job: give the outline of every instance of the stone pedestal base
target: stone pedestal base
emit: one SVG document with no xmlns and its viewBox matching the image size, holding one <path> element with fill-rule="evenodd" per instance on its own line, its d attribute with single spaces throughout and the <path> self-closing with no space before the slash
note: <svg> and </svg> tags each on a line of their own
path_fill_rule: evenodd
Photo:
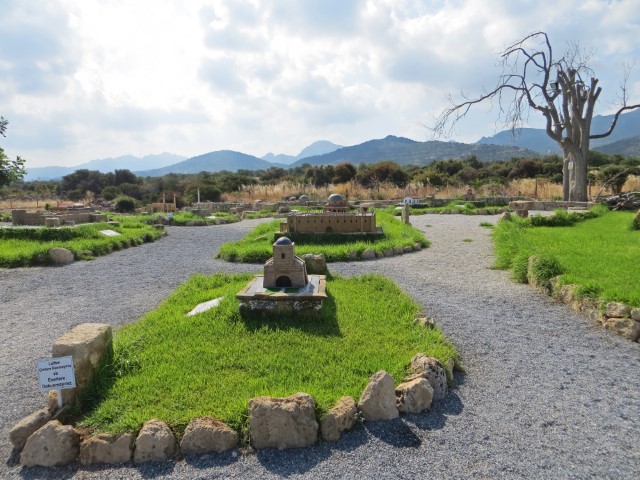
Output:
<svg viewBox="0 0 640 480">
<path fill-rule="evenodd" d="M 236 294 L 236 298 L 240 301 L 240 313 L 263 313 L 288 314 L 297 313 L 316 314 L 320 311 L 323 301 L 326 297 L 326 277 L 322 275 L 309 275 L 309 283 L 303 288 L 286 288 L 264 289 L 263 284 L 263 275 L 256 275 L 243 290 Z"/>
</svg>

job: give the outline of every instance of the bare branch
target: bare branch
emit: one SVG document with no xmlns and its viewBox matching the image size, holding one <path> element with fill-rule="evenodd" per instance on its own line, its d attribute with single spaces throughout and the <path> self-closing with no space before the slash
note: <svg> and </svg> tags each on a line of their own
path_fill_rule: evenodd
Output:
<svg viewBox="0 0 640 480">
<path fill-rule="evenodd" d="M 523 91 L 523 88 L 509 84 L 500 84 L 493 90 L 474 99 L 469 99 L 461 103 L 456 104 L 451 96 L 449 96 L 449 101 L 452 106 L 444 111 L 437 117 L 434 126 L 428 128 L 437 136 L 441 136 L 451 132 L 459 121 L 466 116 L 472 106 L 474 105 L 501 95 L 503 90 Z M 467 98 L 464 94 L 463 97 Z M 503 103 L 500 101 L 500 105 Z"/>
<path fill-rule="evenodd" d="M 592 135 L 589 136 L 589 139 L 605 138 L 611 134 L 615 128 L 619 117 L 621 113 L 627 110 L 632 110 L 640 108 L 640 103 L 635 105 L 623 106 L 616 112 L 613 120 L 609 128 L 605 133 Z"/>
</svg>

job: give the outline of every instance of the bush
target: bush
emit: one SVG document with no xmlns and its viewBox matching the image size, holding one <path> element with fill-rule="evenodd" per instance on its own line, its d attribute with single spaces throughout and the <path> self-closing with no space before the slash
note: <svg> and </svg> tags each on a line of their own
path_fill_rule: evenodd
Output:
<svg viewBox="0 0 640 480">
<path fill-rule="evenodd" d="M 108 186 L 103 189 L 101 193 L 102 197 L 106 200 L 109 201 L 113 200 L 121 193 L 118 187 L 112 186 Z"/>
<path fill-rule="evenodd" d="M 609 211 L 605 206 L 597 206 L 585 212 L 570 212 L 563 210 L 555 210 L 554 215 L 548 216 L 536 215 L 523 220 L 523 223 L 528 226 L 539 227 L 563 227 L 572 226 L 579 222 L 589 219 L 596 218 Z"/>
<path fill-rule="evenodd" d="M 530 284 L 540 286 L 547 285 L 550 279 L 563 273 L 563 269 L 558 260 L 554 256 L 548 255 L 533 255 L 528 258 L 527 279 Z"/>
<path fill-rule="evenodd" d="M 135 200 L 131 197 L 123 195 L 116 198 L 115 205 L 115 211 L 123 213 L 129 213 L 135 211 Z"/>
<path fill-rule="evenodd" d="M 511 264 L 511 276 L 513 280 L 519 283 L 528 283 L 528 278 L 529 256 L 528 252 L 522 252 L 513 257 Z"/>
<path fill-rule="evenodd" d="M 640 210 L 639 210 L 632 221 L 632 230 L 640 230 Z"/>
</svg>

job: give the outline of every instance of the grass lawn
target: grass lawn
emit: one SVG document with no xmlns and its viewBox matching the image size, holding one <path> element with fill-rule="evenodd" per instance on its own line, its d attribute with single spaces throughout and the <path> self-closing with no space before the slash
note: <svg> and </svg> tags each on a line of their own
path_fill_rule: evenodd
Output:
<svg viewBox="0 0 640 480">
<path fill-rule="evenodd" d="M 116 432 L 136 432 L 145 421 L 156 418 L 166 421 L 178 434 L 182 433 L 189 420 L 197 416 L 212 415 L 238 429 L 246 425 L 248 399 L 262 395 L 281 397 L 304 391 L 316 399 L 318 415 L 333 406 L 339 397 L 349 395 L 358 399 L 372 374 L 384 368 L 399 384 L 406 372 L 405 368 L 415 353 L 426 353 L 444 361 L 448 358 L 459 359 L 455 349 L 439 330 L 412 324 L 421 309 L 392 282 L 380 276 L 369 275 L 348 279 L 337 277 L 328 279 L 327 290 L 329 297 L 323 305 L 320 318 L 280 317 L 265 319 L 255 316 L 241 317 L 235 295 L 253 276 L 217 274 L 206 276 L 196 274 L 180 287 L 154 311 L 146 315 L 139 322 L 119 328 L 114 334 L 114 375 L 106 374 L 103 378 L 102 392 L 95 395 L 96 407 L 82 420 L 82 425 L 99 431 Z M 220 297 L 225 297 L 218 307 L 191 317 L 185 316 L 196 304 Z"/>
<path fill-rule="evenodd" d="M 400 221 L 388 213 L 376 211 L 377 225 L 382 227 L 384 235 L 374 240 L 366 240 L 356 236 L 346 236 L 326 235 L 324 240 L 319 236 L 309 237 L 309 241 L 296 240 L 296 255 L 302 255 L 308 253 L 319 254 L 324 252 L 327 262 L 348 260 L 349 252 L 354 251 L 359 257 L 365 249 L 373 249 L 376 253 L 391 249 L 395 246 L 411 246 L 415 243 L 419 243 L 423 247 L 427 247 L 429 243 L 425 236 L 418 230 Z M 274 242 L 274 236 L 279 230 L 279 225 L 285 219 L 279 219 L 263 224 L 257 227 L 240 241 L 223 244 L 216 256 L 225 260 L 247 263 L 257 263 L 264 262 L 272 256 L 272 246 Z"/>
<path fill-rule="evenodd" d="M 501 208 L 508 210 L 508 207 L 499 207 L 495 206 L 489 207 L 479 207 L 470 202 L 466 202 L 463 200 L 451 201 L 448 205 L 440 207 L 416 206 L 410 206 L 410 214 L 415 216 L 427 214 L 436 214 L 456 212 L 460 214 L 474 215 L 478 214 L 478 210 L 482 209 L 486 211 L 490 214 L 495 214 Z M 401 208 L 393 207 L 389 207 L 381 210 L 395 216 L 401 216 L 402 210 Z"/>
<path fill-rule="evenodd" d="M 261 210 L 254 213 L 245 213 L 244 219 L 254 219 L 274 217 L 277 213 L 277 211 L 269 210 Z M 310 213 L 310 212 L 317 213 L 322 213 L 323 210 L 322 207 L 314 207 L 296 206 L 291 209 L 299 212 Z"/>
<path fill-rule="evenodd" d="M 105 223 L 99 223 L 80 225 L 73 227 L 49 228 L 0 228 L 0 267 L 11 268 L 42 264 L 46 264 L 50 261 L 47 254 L 48 250 L 55 247 L 67 248 L 73 252 L 76 259 L 89 259 L 131 246 L 139 245 L 145 242 L 154 241 L 165 233 L 135 218 L 119 217 L 120 225 L 116 227 Z M 121 235 L 113 237 L 109 237 L 99 232 L 107 229 L 117 231 Z"/>
<path fill-rule="evenodd" d="M 170 224 L 174 226 L 185 226 L 190 222 L 205 222 L 210 225 L 222 223 L 234 223 L 240 221 L 237 215 L 226 212 L 213 212 L 211 216 L 216 218 L 212 218 L 202 217 L 188 211 L 182 211 L 174 214 L 172 222 Z"/>
<path fill-rule="evenodd" d="M 628 212 L 608 212 L 596 218 L 584 220 L 572 226 L 559 227 L 527 227 L 521 221 L 501 222 L 494 229 L 493 236 L 496 247 L 496 268 L 504 269 L 517 267 L 517 262 L 533 254 L 542 254 L 556 257 L 564 271 L 561 283 L 578 285 L 578 292 L 607 301 L 620 301 L 635 306 L 640 306 L 640 231 L 634 231 L 630 228 L 634 213 Z"/>
</svg>

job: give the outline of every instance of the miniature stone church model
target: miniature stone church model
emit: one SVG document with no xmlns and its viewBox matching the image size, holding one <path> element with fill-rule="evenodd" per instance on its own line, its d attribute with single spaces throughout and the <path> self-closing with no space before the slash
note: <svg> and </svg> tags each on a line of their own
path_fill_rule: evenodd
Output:
<svg viewBox="0 0 640 480">
<path fill-rule="evenodd" d="M 273 245 L 273 257 L 266 262 L 264 268 L 264 277 L 263 284 L 264 288 L 279 288 L 286 287 L 301 288 L 307 285 L 309 281 L 305 263 L 300 257 L 296 256 L 294 249 L 295 245 L 288 237 L 280 237 Z"/>
</svg>

